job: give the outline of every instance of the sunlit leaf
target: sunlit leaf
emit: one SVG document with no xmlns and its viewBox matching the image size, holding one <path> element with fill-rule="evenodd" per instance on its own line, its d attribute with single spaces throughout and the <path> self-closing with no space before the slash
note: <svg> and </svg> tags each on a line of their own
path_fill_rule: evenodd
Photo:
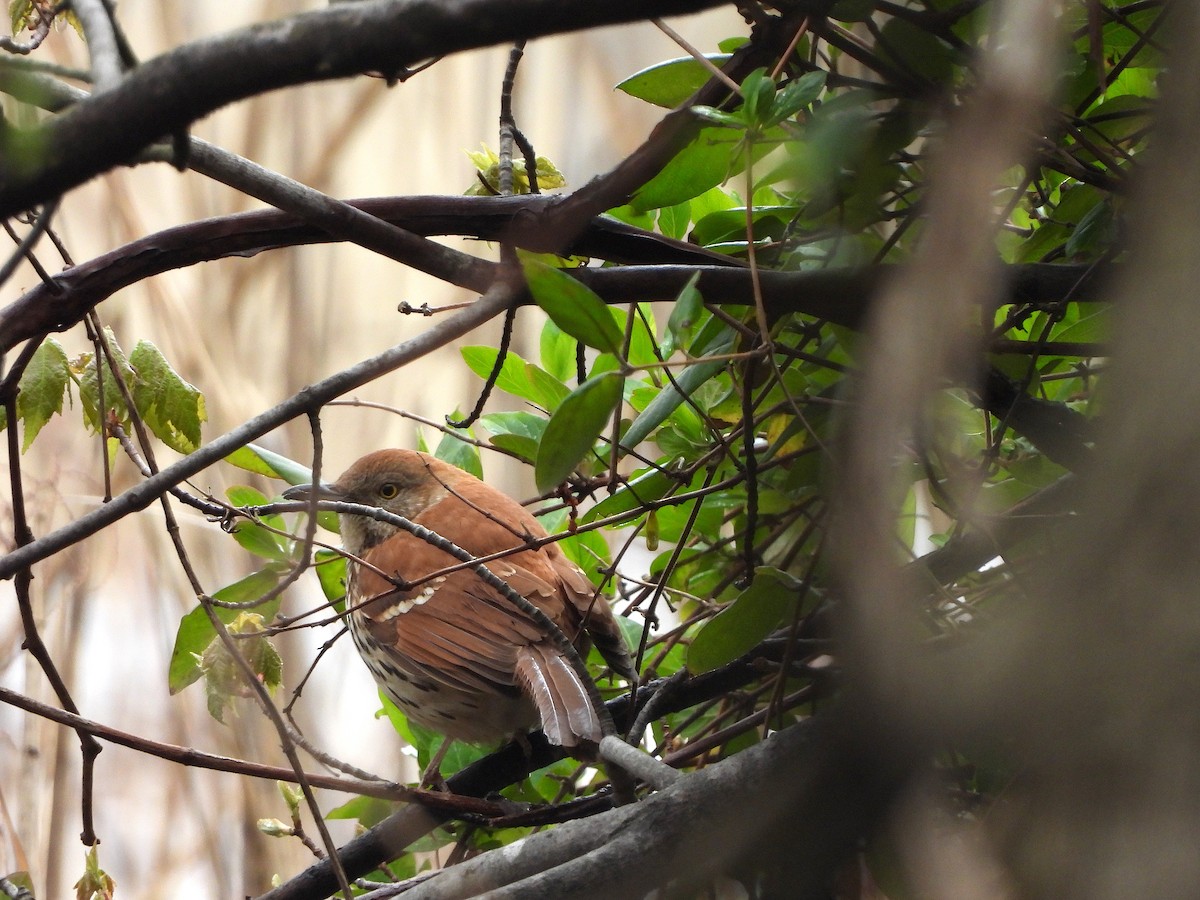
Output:
<svg viewBox="0 0 1200 900">
<path fill-rule="evenodd" d="M 690 97 L 712 77 L 711 72 L 693 57 L 683 57 L 655 64 L 632 75 L 617 84 L 616 88 L 634 97 L 665 108 L 677 107 Z M 719 68 L 729 59 L 729 54 L 706 54 L 706 58 Z"/>
<path fill-rule="evenodd" d="M 138 342 L 128 360 L 137 376 L 131 390 L 135 406 L 150 430 L 168 446 L 180 453 L 191 453 L 199 447 L 201 438 L 201 425 L 207 418 L 204 398 L 200 391 L 178 375 L 155 345 L 143 340 Z"/>
<path fill-rule="evenodd" d="M 346 590 L 346 559 L 342 554 L 332 550 L 320 549 L 315 552 L 313 558 L 313 567 L 317 574 L 319 583 L 325 597 L 333 606 L 334 610 L 340 613 L 344 611 L 344 601 Z"/>
<path fill-rule="evenodd" d="M 92 353 L 84 354 L 72 361 L 72 369 L 78 378 L 79 394 L 86 422 L 93 431 L 100 432 L 109 413 L 113 413 L 122 426 L 129 425 L 129 412 L 120 390 L 112 373 L 114 366 L 128 387 L 137 377 L 110 329 L 106 326 L 103 333 L 105 343 L 113 360 L 112 366 L 102 357 L 99 367 Z"/>
<path fill-rule="evenodd" d="M 567 382 L 576 376 L 576 352 L 578 344 L 551 319 L 547 319 L 542 328 L 539 340 L 540 359 L 542 367 L 553 377 L 563 382 Z"/>
<path fill-rule="evenodd" d="M 525 361 L 511 350 L 505 357 L 496 384 L 500 389 L 533 403 L 548 411 L 553 411 L 570 392 L 570 388 L 541 368 Z M 488 379 L 499 352 L 495 347 L 469 346 L 460 349 L 465 363 L 481 378 Z"/>
<path fill-rule="evenodd" d="M 217 635 L 204 608 L 199 605 L 182 617 L 177 632 L 168 670 L 168 687 L 171 694 L 177 693 L 201 677 L 200 658 Z M 265 595 L 278 584 L 282 569 L 268 566 L 217 591 L 213 596 L 216 600 L 231 603 L 247 603 Z M 280 602 L 278 597 L 254 609 L 266 619 L 273 619 Z M 219 619 L 227 624 L 237 617 L 239 610 L 215 606 L 214 611 Z"/>
<path fill-rule="evenodd" d="M 630 428 L 622 437 L 622 442 L 625 446 L 634 447 L 646 438 L 667 419 L 670 414 L 684 402 L 684 398 L 717 373 L 723 370 L 726 364 L 723 360 L 700 362 L 684 369 L 676 376 L 674 382 L 664 387 L 657 397 L 633 422 Z M 715 354 L 724 352 L 732 345 L 733 339 L 732 331 L 725 329 L 717 340 L 708 346 L 706 352 Z"/>
<path fill-rule="evenodd" d="M 696 139 L 677 155 L 656 175 L 640 188 L 630 202 L 638 211 L 676 205 L 699 195 L 724 181 L 738 169 L 740 132 L 728 127 L 708 127 L 702 129 Z"/>
<path fill-rule="evenodd" d="M 650 469 L 627 482 L 611 495 L 600 501 L 585 514 L 582 520 L 584 524 L 637 509 L 646 504 L 659 500 L 679 485 L 680 479 L 668 470 L 658 469 Z"/>
<path fill-rule="evenodd" d="M 200 656 L 199 667 L 204 680 L 208 711 L 218 721 L 224 722 L 224 715 L 234 699 L 251 696 L 253 689 L 247 682 L 241 666 L 237 662 L 226 643 L 215 638 Z M 227 627 L 231 636 L 235 636 L 237 652 L 241 654 L 254 677 L 272 693 L 282 681 L 282 662 L 278 653 L 264 634 L 266 619 L 258 612 L 239 611 Z"/>
<path fill-rule="evenodd" d="M 24 424 L 22 451 L 28 450 L 41 429 L 54 414 L 61 414 L 70 379 L 70 370 L 67 355 L 61 345 L 52 337 L 47 337 L 42 342 L 31 359 L 20 380 L 20 390 L 17 397 L 17 412 Z"/>
<path fill-rule="evenodd" d="M 280 478 L 292 485 L 311 484 L 312 476 L 311 468 L 258 445 L 251 443 L 237 449 L 225 457 L 225 461 L 244 470 L 274 478 Z"/>
</svg>

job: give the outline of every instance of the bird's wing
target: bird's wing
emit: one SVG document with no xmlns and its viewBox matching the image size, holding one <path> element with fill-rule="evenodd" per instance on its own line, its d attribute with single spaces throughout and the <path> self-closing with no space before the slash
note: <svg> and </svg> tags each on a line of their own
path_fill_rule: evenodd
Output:
<svg viewBox="0 0 1200 900">
<path fill-rule="evenodd" d="M 631 682 L 637 679 L 630 654 L 619 625 L 607 602 L 597 591 L 582 569 L 568 558 L 556 542 L 488 564 L 490 568 L 550 616 L 570 640 L 578 644 L 581 629 L 586 631 L 603 657 L 613 670 Z M 547 534 L 539 521 L 522 505 L 488 485 L 455 470 L 445 485 L 452 494 L 426 510 L 420 521 L 478 557 L 519 545 L 529 536 L 541 537 Z M 531 592 L 496 568 L 508 562 L 535 581 L 537 590 Z"/>
<path fill-rule="evenodd" d="M 379 597 L 363 609 L 369 631 L 380 642 L 440 680 L 465 686 L 510 689 L 515 685 L 517 652 L 524 647 L 550 642 L 536 622 L 500 592 L 466 568 L 423 582 L 431 573 L 459 562 L 423 539 L 404 531 L 368 551 L 367 560 L 384 573 L 392 573 L 415 587 L 401 591 L 375 571 L 361 567 L 356 577 L 362 595 Z M 485 563 L 489 570 L 551 619 L 574 642 L 585 625 L 608 662 L 626 678 L 633 674 L 619 628 L 606 602 L 597 598 L 589 580 L 554 544 L 535 550 L 527 550 Z M 542 536 L 546 533 L 527 511 L 509 498 L 475 480 L 454 486 L 455 492 L 426 510 L 414 521 L 479 557 L 522 545 L 524 535 Z"/>
</svg>

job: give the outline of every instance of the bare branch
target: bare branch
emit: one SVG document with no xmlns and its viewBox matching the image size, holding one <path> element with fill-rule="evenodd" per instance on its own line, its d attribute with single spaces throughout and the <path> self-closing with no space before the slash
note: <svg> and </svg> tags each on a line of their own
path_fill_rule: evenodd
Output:
<svg viewBox="0 0 1200 900">
<path fill-rule="evenodd" d="M 341 4 L 189 44 L 145 62 L 115 86 L 31 131 L 6 130 L 0 149 L 0 216 L 8 216 L 58 195 L 135 156 L 138 151 L 223 106 L 268 91 L 298 84 L 348 77 L 369 72 L 396 73 L 427 58 L 500 43 L 659 16 L 697 12 L 721 4 L 721 0 L 614 0 L 604 3 L 552 0 L 383 0 Z M 87 146 L 86 155 L 72 151 Z"/>
<path fill-rule="evenodd" d="M 490 293 L 453 317 L 442 320 L 422 334 L 302 390 L 285 401 L 253 418 L 98 508 L 71 523 L 0 558 L 0 578 L 10 578 L 23 569 L 83 539 L 131 513 L 143 509 L 173 486 L 188 478 L 252 440 L 295 418 L 367 383 L 382 374 L 396 369 L 463 335 L 506 309 L 513 299 L 506 290 Z"/>
</svg>

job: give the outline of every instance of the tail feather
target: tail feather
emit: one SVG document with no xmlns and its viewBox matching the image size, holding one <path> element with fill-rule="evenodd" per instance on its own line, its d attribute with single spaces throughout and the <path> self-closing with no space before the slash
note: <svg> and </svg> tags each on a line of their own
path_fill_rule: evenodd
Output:
<svg viewBox="0 0 1200 900">
<path fill-rule="evenodd" d="M 527 691 L 537 707 L 547 739 L 552 743 L 568 748 L 576 747 L 584 741 L 598 743 L 602 736 L 602 729 L 585 685 L 569 663 L 553 649 L 538 645 L 522 647 L 518 653 L 516 672 L 519 682 Z"/>
</svg>

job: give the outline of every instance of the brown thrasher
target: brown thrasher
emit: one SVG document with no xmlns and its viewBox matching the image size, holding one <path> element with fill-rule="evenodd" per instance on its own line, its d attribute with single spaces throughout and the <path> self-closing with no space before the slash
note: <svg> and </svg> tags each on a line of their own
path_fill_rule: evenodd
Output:
<svg viewBox="0 0 1200 900">
<path fill-rule="evenodd" d="M 589 757 L 603 734 L 585 684 L 543 628 L 469 568 L 427 577 L 460 561 L 401 527 L 359 515 L 340 515 L 342 544 L 352 557 L 348 565 L 347 606 L 350 631 L 359 651 L 381 688 L 411 720 L 448 737 L 476 743 L 495 743 L 541 724 L 549 741 Z M 462 470 L 421 452 L 396 449 L 374 452 L 356 461 L 335 483 L 294 487 L 283 493 L 286 499 L 331 499 L 379 507 L 421 525 L 479 558 L 520 547 L 547 534 L 536 518 L 517 502 Z M 488 569 L 547 615 L 584 655 L 591 640 L 615 672 L 632 681 L 634 670 L 614 614 L 580 568 L 568 559 L 555 542 L 485 562 Z"/>
</svg>

